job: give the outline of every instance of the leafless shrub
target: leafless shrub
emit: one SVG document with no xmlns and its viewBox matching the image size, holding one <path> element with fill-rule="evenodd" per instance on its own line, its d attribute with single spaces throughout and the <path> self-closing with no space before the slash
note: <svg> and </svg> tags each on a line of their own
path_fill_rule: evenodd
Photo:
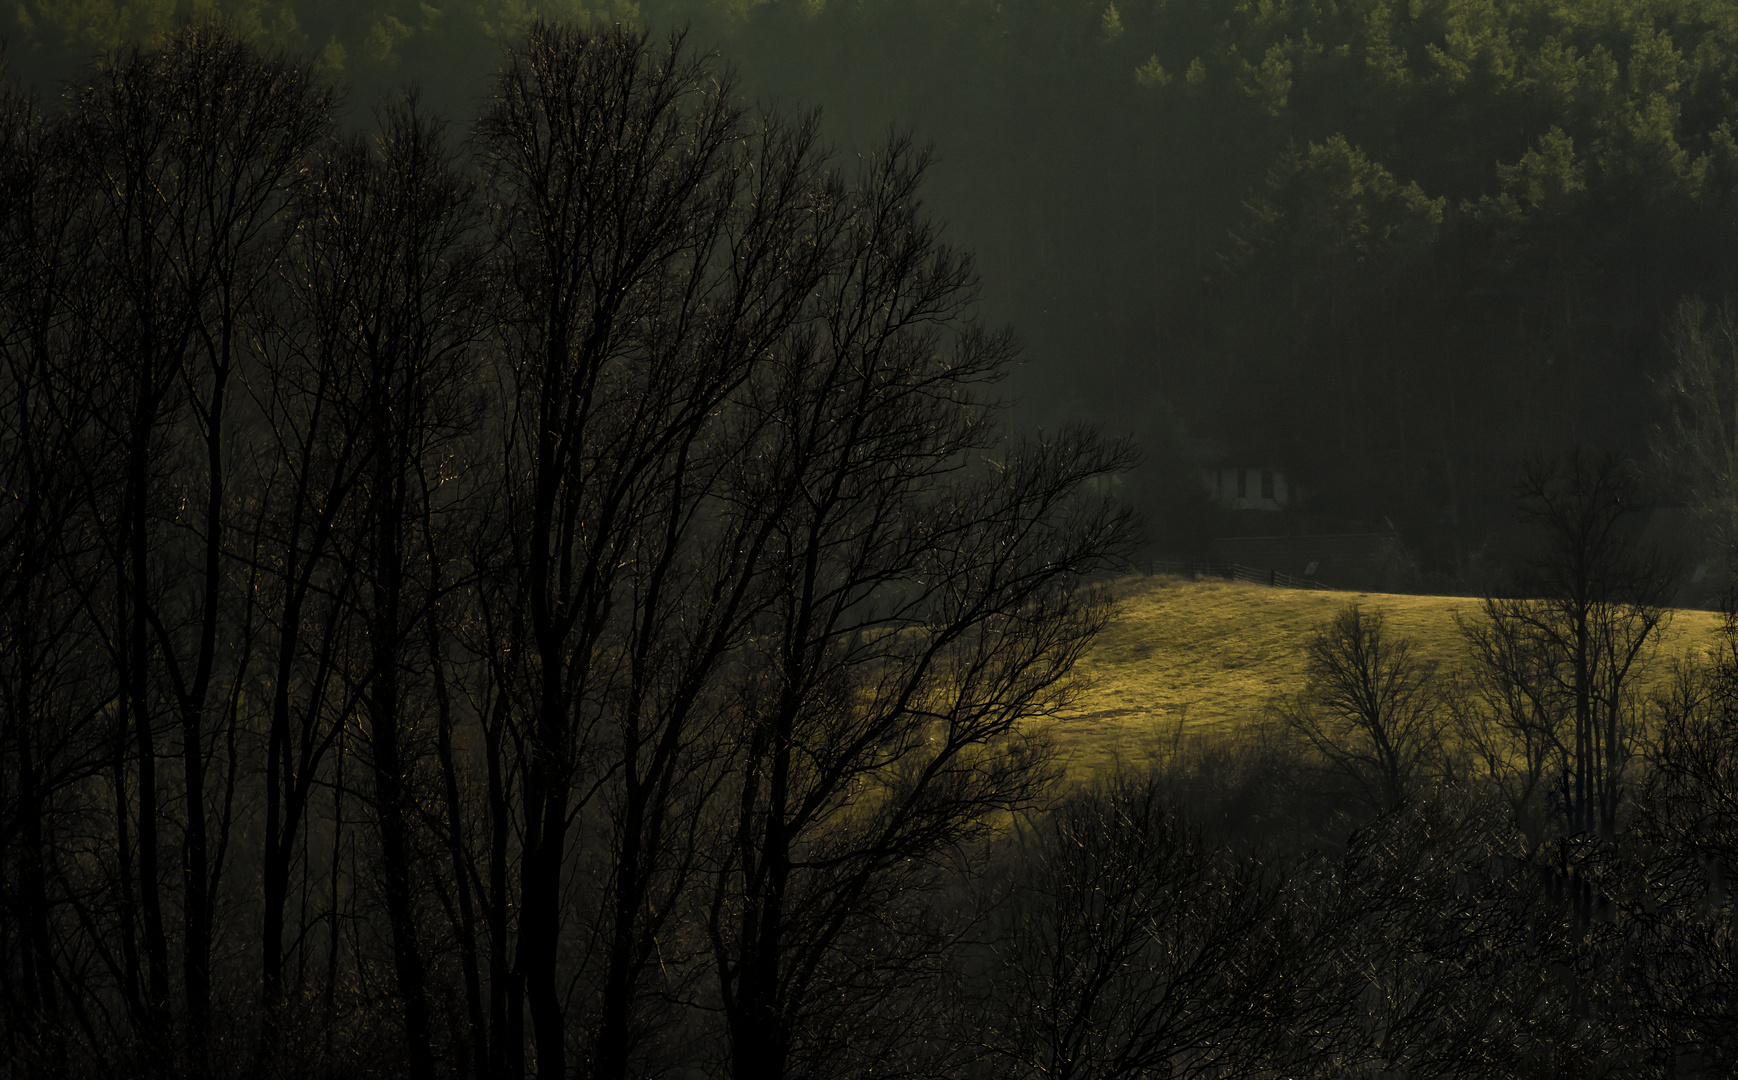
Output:
<svg viewBox="0 0 1738 1080">
<path fill-rule="evenodd" d="M 1287 726 L 1308 741 L 1331 767 L 1361 788 L 1372 807 L 1395 807 L 1411 792 L 1438 749 L 1443 719 L 1442 701 L 1434 663 L 1418 657 L 1411 641 L 1388 634 L 1381 612 L 1367 612 L 1355 601 L 1316 629 L 1307 646 L 1306 688 L 1278 705 L 1278 714 Z"/>
</svg>

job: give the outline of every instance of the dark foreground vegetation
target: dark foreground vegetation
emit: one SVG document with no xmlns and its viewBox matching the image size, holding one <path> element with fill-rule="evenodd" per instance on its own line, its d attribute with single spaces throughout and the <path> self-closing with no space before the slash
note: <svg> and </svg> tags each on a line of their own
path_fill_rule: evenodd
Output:
<svg viewBox="0 0 1738 1080">
<path fill-rule="evenodd" d="M 328 88 L 212 27 L 103 59 L 56 111 L 5 97 L 0 189 L 0 490 L 0 827 L 5 1061 L 17 1075 L 637 1075 L 683 1064 L 763 1077 L 892 1061 L 926 1029 L 901 1017 L 953 954 L 926 904 L 948 858 L 1040 792 L 1050 768 L 1028 722 L 1064 702 L 1068 669 L 1110 611 L 1103 593 L 1076 584 L 1127 556 L 1127 515 L 1080 488 L 1127 465 L 1130 452 L 1076 428 L 1024 443 L 1003 433 L 986 392 L 1012 354 L 1008 338 L 973 324 L 970 262 L 939 242 L 915 197 L 925 156 L 899 140 L 844 176 L 804 121 L 743 113 L 715 64 L 673 40 L 538 27 L 506 60 L 465 158 L 411 100 L 382 113 L 374 139 L 337 133 Z"/>
<path fill-rule="evenodd" d="M 0 1052 L 8 1076 L 1460 1076 L 1729 1075 L 1738 1043 L 1731 876 L 1738 868 L 1738 634 L 1653 703 L 1633 689 L 1662 619 L 1663 574 L 1628 539 L 1631 476 L 1615 461 L 1578 456 L 1528 472 L 1519 494 L 1543 544 L 1534 574 L 1468 626 L 1469 672 L 1449 680 L 1385 633 L 1379 613 L 1350 607 L 1312 643 L 1309 685 L 1247 737 L 1182 742 L 1157 765 L 1060 796 L 1042 718 L 1068 704 L 1070 668 L 1111 613 L 1107 594 L 1082 582 L 1123 563 L 1134 543 L 1126 514 L 1092 492 L 1132 456 L 1081 428 L 1023 442 L 1003 431 L 989 393 L 1013 348 L 971 320 L 974 275 L 920 212 L 924 155 L 899 139 L 847 171 L 819 147 L 812 122 L 741 110 L 719 67 L 675 40 L 539 26 L 508 53 L 473 137 L 461 145 L 407 100 L 381 114 L 374 137 L 340 134 L 319 80 L 207 26 L 98 62 L 55 109 L 8 90 L 0 115 Z"/>
</svg>

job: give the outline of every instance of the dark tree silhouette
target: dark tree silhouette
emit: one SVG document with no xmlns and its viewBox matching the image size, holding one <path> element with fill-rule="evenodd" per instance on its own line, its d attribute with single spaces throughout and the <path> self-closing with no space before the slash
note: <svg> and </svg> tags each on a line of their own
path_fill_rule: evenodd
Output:
<svg viewBox="0 0 1738 1080">
<path fill-rule="evenodd" d="M 1482 777 L 1496 787 L 1531 842 L 1542 842 L 1553 812 L 1547 801 L 1550 785 L 1565 772 L 1563 754 L 1573 703 L 1555 677 L 1556 663 L 1552 649 L 1513 620 L 1485 618 L 1461 619 L 1457 616 L 1458 626 L 1470 652 L 1469 671 L 1452 685 L 1449 704 L 1453 730 L 1466 751 L 1482 769 Z"/>
<path fill-rule="evenodd" d="M 737 646 L 761 594 L 762 556 L 783 506 L 734 502 L 726 480 L 760 450 L 761 430 L 778 418 L 757 415 L 744 394 L 774 345 L 799 318 L 829 258 L 838 196 L 808 124 L 747 123 L 711 61 L 674 36 L 661 47 L 622 29 L 593 33 L 538 26 L 510 61 L 479 130 L 496 197 L 502 281 L 509 289 L 499 553 L 490 564 L 489 654 L 497 659 L 496 743 L 510 750 L 498 771 L 518 783 L 514 827 L 520 832 L 517 943 L 498 1053 L 515 1054 L 519 987 L 531 1019 L 539 1069 L 561 1071 L 574 1025 L 558 989 L 566 909 L 596 902 L 595 951 L 572 958 L 596 992 L 580 1023 L 596 1075 L 623 1076 L 643 1028 L 637 1008 L 657 1001 L 639 985 L 649 968 L 668 973 L 659 934 L 690 891 L 698 865 L 696 822 L 724 767 L 714 673 Z M 603 862 L 596 897 L 562 893 L 575 835 Z"/>
<path fill-rule="evenodd" d="M 1528 681 L 1542 676 L 1569 707 L 1568 744 L 1562 747 L 1562 798 L 1570 832 L 1597 830 L 1608 837 L 1615 833 L 1638 724 L 1637 678 L 1649 662 L 1669 614 L 1670 572 L 1658 555 L 1641 547 L 1637 535 L 1642 509 L 1632 468 L 1615 457 L 1591 458 L 1577 450 L 1561 462 L 1538 462 L 1526 468 L 1515 486 L 1519 514 L 1542 535 L 1543 551 L 1531 561 L 1514 597 L 1489 597 L 1483 607 L 1492 634 L 1530 656 Z"/>
<path fill-rule="evenodd" d="M 732 781 L 720 805 L 718 865 L 707 920 L 735 1076 L 834 1075 L 899 1031 L 873 1019 L 912 960 L 887 922 L 942 857 L 985 831 L 997 816 L 1033 801 L 1049 775 L 1035 722 L 1067 701 L 1070 667 L 1110 614 L 1106 595 L 1075 586 L 1076 578 L 1112 567 L 1128 550 L 1128 521 L 1120 510 L 1081 491 L 1090 481 L 1127 466 L 1130 452 L 1075 429 L 1036 444 L 1006 440 L 982 395 L 1012 357 L 1011 342 L 967 320 L 975 284 L 968 259 L 942 244 L 916 199 L 928 157 L 899 139 L 862 168 L 839 240 L 840 254 L 818 292 L 812 323 L 783 342 L 753 401 L 772 418 L 747 474 L 742 501 L 781 508 L 765 557 L 767 599 L 730 696 L 737 741 Z"/>
<path fill-rule="evenodd" d="M 296 264 L 306 277 L 304 321 L 309 329 L 302 372 L 316 395 L 305 406 L 337 429 L 326 486 L 317 503 L 302 509 L 311 492 L 296 484 L 291 507 L 308 515 L 312 542 L 325 551 L 334 602 L 326 624 L 354 626 L 357 640 L 331 634 L 315 643 L 316 683 L 328 684 L 338 694 L 337 723 L 366 719 L 361 748 L 373 782 L 368 799 L 378 840 L 382 898 L 390 930 L 396 997 L 403 1007 L 408 1071 L 412 1077 L 431 1077 L 435 1069 L 425 931 L 419 931 L 413 851 L 417 826 L 412 771 L 431 674 L 427 607 L 434 599 L 430 556 L 446 543 L 425 532 L 450 501 L 435 494 L 480 411 L 478 356 L 483 335 L 481 209 L 473 184 L 459 174 L 437 126 L 416 115 L 414 101 L 386 112 L 378 140 L 349 139 L 330 150 L 317 189 L 298 210 Z M 336 730 L 330 721 L 303 730 L 330 741 Z M 299 770 L 304 779 L 318 762 L 307 760 Z M 285 738 L 285 748 L 307 740 Z M 313 583 L 305 570 L 301 590 Z"/>
<path fill-rule="evenodd" d="M 246 585 L 231 574 L 236 508 L 247 479 L 239 474 L 234 441 L 247 422 L 235 411 L 254 348 L 248 320 L 270 288 L 283 235 L 280 214 L 325 128 L 328 94 L 295 65 L 267 59 L 213 26 L 179 31 L 158 51 L 127 50 L 97 66 L 71 107 L 69 158 L 85 180 L 90 326 L 116 397 L 102 412 L 103 442 L 81 466 L 115 592 L 89 601 L 110 611 L 109 641 L 117 682 L 117 707 L 132 725 L 130 754 L 115 770 L 123 991 L 151 1069 L 197 1076 L 207 1071 L 213 999 L 212 960 L 224 871 L 232 851 L 240 776 L 238 712 L 258 630 Z M 173 874 L 162 853 L 166 839 L 181 864 Z M 143 970 L 131 959 L 142 936 Z M 179 944 L 176 970 L 171 972 L 171 943 Z"/>
<path fill-rule="evenodd" d="M 1122 775 L 1074 795 L 1018 837 L 1005 903 L 992 945 L 999 962 L 989 973 L 995 1074 L 1065 1078 L 1250 1076 L 1295 1066 L 1298 1036 L 1335 1018 L 1334 1000 L 1321 992 L 1307 908 L 1299 908 L 1284 867 L 1215 846 L 1164 800 L 1162 780 Z"/>
<path fill-rule="evenodd" d="M 0 979 L 8 985 L 0 1004 L 6 1057 L 26 1075 L 57 1075 L 73 1066 L 73 1032 L 93 1032 L 97 1022 L 83 997 L 86 963 L 59 931 L 68 903 L 67 847 L 81 830 L 101 830 L 100 812 L 86 801 L 84 788 L 110 765 L 114 728 L 98 617 L 82 596 L 89 577 L 102 572 L 79 471 L 98 439 L 97 411 L 106 404 L 98 383 L 103 370 L 78 306 L 87 291 L 86 231 L 78 210 L 86 192 L 67 160 L 65 127 L 44 116 L 33 100 L 8 86 L 0 90 L 0 340 L 0 914 Z"/>
<path fill-rule="evenodd" d="M 1417 657 L 1410 641 L 1389 635 L 1381 612 L 1367 612 L 1354 601 L 1316 629 L 1307 646 L 1306 687 L 1280 707 L 1284 723 L 1308 740 L 1336 770 L 1364 790 L 1367 800 L 1379 810 L 1396 806 L 1413 790 L 1418 772 L 1438 753 L 1443 706 L 1433 663 Z"/>
<path fill-rule="evenodd" d="M 1637 798 L 1637 831 L 1649 846 L 1635 892 L 1641 897 L 1631 935 L 1647 947 L 1633 950 L 1630 985 L 1635 1009 L 1654 1046 L 1669 1047 L 1710 1075 L 1731 1071 L 1738 1059 L 1738 971 L 1733 965 L 1734 927 L 1730 917 L 1729 884 L 1738 873 L 1738 622 L 1729 611 L 1719 644 L 1709 662 L 1682 666 L 1653 726 L 1647 771 Z"/>
<path fill-rule="evenodd" d="M 1528 860 L 1528 841 L 1493 809 L 1461 789 L 1443 788 L 1382 816 L 1350 838 L 1345 853 L 1312 894 L 1320 932 L 1313 958 L 1333 985 L 1325 992 L 1345 1011 L 1322 1032 L 1333 1053 L 1319 1060 L 1314 1076 L 1385 1075 L 1494 1078 L 1521 1075 L 1585 1075 L 1598 1071 L 1611 1031 L 1586 1022 L 1588 958 L 1576 945 L 1587 924 L 1574 922 L 1561 877 L 1553 879 Z"/>
<path fill-rule="evenodd" d="M 101 59 L 55 114 L 11 93 L 0 106 L 0 852 L 0 1039 L 8 1068 L 49 1075 L 345 1074 L 626 1077 L 720 1062 L 740 1076 L 878 1070 L 916 1038 L 885 1018 L 920 1014 L 913 983 L 947 969 L 954 938 L 930 925 L 886 933 L 975 868 L 974 847 L 1051 781 L 1042 720 L 1068 701 L 1070 669 L 1112 610 L 1107 592 L 1080 583 L 1127 558 L 1129 517 L 1086 490 L 1133 458 L 1084 428 L 1022 442 L 1002 430 L 987 391 L 1014 356 L 1010 338 L 975 325 L 970 261 L 942 243 L 916 198 L 928 158 L 897 139 L 848 181 L 818 144 L 815 122 L 744 111 L 718 63 L 674 37 L 538 26 L 511 50 L 466 159 L 408 98 L 367 138 L 334 134 L 329 87 L 209 25 Z"/>
</svg>

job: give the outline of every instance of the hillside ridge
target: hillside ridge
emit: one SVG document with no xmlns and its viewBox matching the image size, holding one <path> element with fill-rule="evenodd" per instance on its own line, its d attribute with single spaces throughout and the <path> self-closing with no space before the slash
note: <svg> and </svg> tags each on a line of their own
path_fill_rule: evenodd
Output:
<svg viewBox="0 0 1738 1080">
<path fill-rule="evenodd" d="M 1245 583 L 1158 575 L 1123 578 L 1113 584 L 1119 600 L 1119 613 L 1082 661 L 1080 697 L 1052 726 L 1070 777 L 1094 776 L 1118 761 L 1139 764 L 1182 733 L 1226 731 L 1260 719 L 1275 700 L 1303 684 L 1305 645 L 1313 628 L 1347 603 L 1355 601 L 1384 614 L 1390 631 L 1412 639 L 1421 654 L 1453 672 L 1467 655 L 1454 616 L 1477 617 L 1482 602 L 1476 597 L 1279 588 Z M 1674 610 L 1645 685 L 1663 686 L 1676 659 L 1705 653 L 1713 646 L 1722 617 L 1713 611 Z"/>
</svg>

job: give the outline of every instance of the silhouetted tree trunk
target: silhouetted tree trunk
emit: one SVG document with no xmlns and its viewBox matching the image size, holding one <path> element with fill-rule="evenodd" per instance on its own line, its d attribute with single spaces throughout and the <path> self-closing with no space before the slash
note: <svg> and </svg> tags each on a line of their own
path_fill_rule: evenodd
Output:
<svg viewBox="0 0 1738 1080">
<path fill-rule="evenodd" d="M 429 623 L 417 606 L 431 597 L 422 573 L 433 568 L 422 552 L 438 542 L 418 532 L 432 517 L 419 502 L 427 473 L 453 465 L 442 458 L 476 420 L 475 351 L 482 315 L 479 249 L 474 234 L 481 218 L 471 185 L 459 178 L 436 126 L 416 115 L 414 103 L 389 113 L 377 149 L 354 143 L 342 153 L 351 165 L 345 199 L 359 215 L 350 315 L 370 440 L 358 558 L 368 588 L 357 596 L 368 631 L 365 701 L 384 887 L 399 999 L 403 1004 L 410 1076 L 432 1078 L 435 1070 L 428 971 L 416 908 L 417 884 L 412 852 L 417 814 L 412 784 L 413 694 L 408 681 L 427 677 L 428 646 L 416 637 Z"/>
<path fill-rule="evenodd" d="M 757 450 L 756 435 L 770 420 L 741 411 L 735 402 L 774 343 L 798 317 L 830 254 L 831 194 L 810 126 L 748 128 L 708 58 L 689 53 L 679 36 L 660 49 L 630 31 L 574 32 L 538 26 L 503 74 L 481 132 L 498 187 L 503 274 L 517 302 L 507 323 L 510 413 L 500 515 L 504 533 L 491 655 L 515 658 L 497 679 L 527 710 L 516 739 L 493 739 L 513 759 L 489 768 L 516 773 L 522 835 L 515 979 L 522 979 L 540 1070 L 560 1074 L 574 1027 L 585 1041 L 593 1075 L 624 1077 L 644 1028 L 644 973 L 660 961 L 659 933 L 686 898 L 699 860 L 697 822 L 725 763 L 713 685 L 758 598 L 756 566 L 770 528 L 764 508 L 730 503 L 724 478 Z M 578 834 L 607 867 L 598 891 L 599 956 L 574 959 L 595 970 L 586 1015 L 570 1025 L 555 987 L 562 957 L 562 884 Z M 496 1040 L 517 1038 L 511 1018 Z"/>
<path fill-rule="evenodd" d="M 80 809 L 79 787 L 103 771 L 108 759 L 106 705 L 112 694 L 95 611 L 84 603 L 89 577 L 102 571 L 84 539 L 90 518 L 79 469 L 96 435 L 96 411 L 105 405 L 98 360 L 78 310 L 91 288 L 79 206 L 86 193 L 69 154 L 64 124 L 41 116 L 33 101 L 9 87 L 0 87 L 0 494 L 0 746 L 0 912 L 0 976 L 8 985 L 0 1011 L 6 1059 L 24 1075 L 62 1076 L 70 1067 L 73 1017 L 87 1023 L 78 962 L 59 932 L 66 902 L 54 887 L 67 837 L 100 825 Z"/>
<path fill-rule="evenodd" d="M 1034 446 L 1003 441 L 979 395 L 1012 357 L 1011 343 L 967 321 L 974 283 L 966 258 L 941 245 L 915 200 L 926 158 L 897 141 L 865 168 L 848 205 L 838 262 L 815 298 L 813 330 L 784 342 L 754 407 L 779 419 L 746 474 L 743 500 L 782 508 L 764 563 L 768 604 L 754 625 L 730 695 L 739 737 L 731 787 L 720 802 L 719 857 L 707 921 L 735 1076 L 827 1075 L 888 1050 L 905 1035 L 862 1026 L 915 969 L 903 941 L 883 924 L 906 889 L 922 889 L 932 860 L 987 830 L 990 818 L 1032 800 L 1049 777 L 1035 720 L 1065 702 L 1071 665 L 1110 615 L 1107 597 L 1075 587 L 1075 578 L 1114 565 L 1127 544 L 1126 522 L 1104 503 L 1083 498 L 1081 486 L 1126 465 L 1128 454 L 1076 429 Z"/>
<path fill-rule="evenodd" d="M 343 244 L 355 239 L 343 214 L 351 180 L 332 164 L 322 171 L 323 184 L 292 204 L 291 236 L 282 273 L 287 283 L 268 344 L 259 409 L 279 448 L 265 481 L 255 533 L 256 558 L 266 569 L 267 618 L 272 628 L 264 786 L 264 833 L 262 847 L 262 1057 L 274 1054 L 276 1016 L 285 1003 L 286 933 L 299 849 L 327 754 L 339 744 L 356 696 L 342 685 L 341 674 L 354 627 L 349 600 L 358 587 L 355 562 L 339 541 L 358 516 L 356 493 L 367 467 L 372 416 L 365 406 L 366 387 L 355 363 L 352 329 L 345 316 L 355 298 L 357 267 Z"/>
<path fill-rule="evenodd" d="M 1573 721 L 1564 780 L 1565 810 L 1572 833 L 1597 829 L 1608 838 L 1614 834 L 1637 723 L 1635 685 L 1669 616 L 1670 574 L 1658 555 L 1638 546 L 1642 511 L 1629 466 L 1612 456 L 1592 459 L 1577 451 L 1560 463 L 1538 463 L 1525 469 L 1515 494 L 1523 518 L 1543 533 L 1544 551 L 1531 561 L 1517 598 L 1490 598 L 1484 610 L 1496 633 L 1524 642 L 1547 657 L 1549 676 L 1569 704 Z"/>
<path fill-rule="evenodd" d="M 458 940 L 465 987 L 466 1021 L 464 1033 L 454 1033 L 465 1059 L 458 1064 L 461 1075 L 486 1076 L 493 1061 L 478 947 L 482 928 L 476 915 L 474 893 L 476 867 L 467 839 L 466 812 L 459 789 L 459 771 L 453 745 L 454 712 L 453 693 L 447 674 L 446 637 L 447 560 L 435 543 L 432 504 L 434 493 L 426 473 L 420 475 L 423 550 L 427 560 L 426 639 L 437 713 L 436 747 L 441 775 L 444 819 L 442 825 L 458 913 Z"/>
<path fill-rule="evenodd" d="M 301 71 L 262 56 L 212 27 L 181 31 L 155 53 L 133 49 L 102 65 L 77 102 L 77 123 L 93 179 L 100 269 L 117 299 L 102 332 L 130 396 L 118 437 L 125 448 L 122 488 L 110 527 L 121 605 L 123 699 L 134 724 L 138 757 L 140 881 L 150 992 L 146 1037 L 161 1040 L 169 1031 L 168 931 L 164 922 L 166 881 L 160 855 L 158 740 L 172 730 L 179 735 L 178 780 L 186 792 L 181 816 L 180 947 L 186 1048 L 178 1070 L 200 1075 L 207 1069 L 214 906 L 232 819 L 227 797 L 211 812 L 207 765 L 234 715 L 253 637 L 225 577 L 236 477 L 231 477 L 231 440 L 243 424 L 231 413 L 250 347 L 244 321 L 269 287 L 282 232 L 276 217 L 326 125 L 326 98 Z"/>
</svg>

